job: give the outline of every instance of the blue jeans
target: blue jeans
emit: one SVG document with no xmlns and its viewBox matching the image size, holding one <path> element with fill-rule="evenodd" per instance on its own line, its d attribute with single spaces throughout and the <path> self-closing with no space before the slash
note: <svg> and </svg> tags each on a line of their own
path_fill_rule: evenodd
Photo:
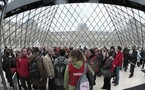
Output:
<svg viewBox="0 0 145 90">
<path fill-rule="evenodd" d="M 120 66 L 117 66 L 116 69 L 116 76 L 115 83 L 118 84 L 119 84 L 119 76 Z"/>
</svg>

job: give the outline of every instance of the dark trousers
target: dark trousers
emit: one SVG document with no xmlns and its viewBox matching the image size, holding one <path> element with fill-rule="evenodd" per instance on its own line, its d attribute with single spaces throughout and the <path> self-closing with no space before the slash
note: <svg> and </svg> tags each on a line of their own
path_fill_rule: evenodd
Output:
<svg viewBox="0 0 145 90">
<path fill-rule="evenodd" d="M 135 65 L 132 65 L 131 63 L 130 70 L 130 74 L 131 72 L 130 76 L 132 77 L 134 75 L 134 71 Z"/>
<path fill-rule="evenodd" d="M 43 87 L 33 86 L 34 90 L 45 90 L 46 88 L 47 87 Z"/>
<path fill-rule="evenodd" d="M 140 67 L 140 62 L 137 62 L 137 66 Z"/>
<path fill-rule="evenodd" d="M 97 73 L 95 73 L 94 78 L 94 86 L 96 84 L 95 81 L 96 81 Z"/>
<path fill-rule="evenodd" d="M 143 59 L 141 57 L 140 61 L 140 65 L 144 64 L 143 63 Z"/>
<path fill-rule="evenodd" d="M 20 80 L 19 82 L 20 78 L 20 76 L 17 72 L 17 80 L 19 88 L 19 90 L 23 90 L 21 88 Z"/>
<path fill-rule="evenodd" d="M 14 86 L 13 83 L 12 77 L 13 75 L 8 68 L 7 68 L 5 72 L 6 77 L 8 82 L 11 88 L 12 87 Z"/>
<path fill-rule="evenodd" d="M 20 78 L 21 84 L 24 89 L 25 90 L 31 90 L 31 85 L 30 78 L 28 77 L 26 78 L 19 76 Z M 28 86 L 27 88 L 26 83 L 26 81 Z"/>
<path fill-rule="evenodd" d="M 143 60 L 142 63 L 142 69 L 144 69 L 145 60 Z"/>
<path fill-rule="evenodd" d="M 56 90 L 55 79 L 54 77 L 53 79 L 49 79 L 48 86 L 48 90 Z"/>
<path fill-rule="evenodd" d="M 112 78 L 108 78 L 104 77 L 104 83 L 103 88 L 108 89 L 106 90 L 111 90 L 111 81 L 110 83 L 111 79 Z"/>
<path fill-rule="evenodd" d="M 124 62 L 123 65 L 124 71 L 126 72 L 128 66 L 128 62 Z"/>
</svg>

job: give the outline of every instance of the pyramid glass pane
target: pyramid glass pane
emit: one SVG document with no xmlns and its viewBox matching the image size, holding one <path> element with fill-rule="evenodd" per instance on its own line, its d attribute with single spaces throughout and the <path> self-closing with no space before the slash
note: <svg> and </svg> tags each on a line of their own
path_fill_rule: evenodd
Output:
<svg viewBox="0 0 145 90">
<path fill-rule="evenodd" d="M 28 47 L 37 46 L 41 47 L 45 46 L 56 47 L 63 47 L 65 46 L 70 47 L 74 47 L 85 46 L 90 48 L 93 47 L 100 47 L 107 46 L 105 47 L 116 46 L 121 45 L 122 47 L 136 45 L 140 47 L 144 47 L 145 29 L 145 13 L 139 10 L 127 7 L 114 5 L 93 3 L 75 3 L 73 4 L 65 4 L 49 6 L 39 8 L 20 13 L 10 17 L 6 18 L 3 23 L 2 38 L 2 47 L 7 46 L 13 48 L 21 49 L 23 47 Z M 10 3 L 13 0 L 9 0 Z"/>
</svg>

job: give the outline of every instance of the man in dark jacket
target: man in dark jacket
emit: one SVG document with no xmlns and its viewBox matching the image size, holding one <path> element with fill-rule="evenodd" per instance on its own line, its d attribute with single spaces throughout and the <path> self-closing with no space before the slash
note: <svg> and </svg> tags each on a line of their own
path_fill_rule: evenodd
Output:
<svg viewBox="0 0 145 90">
<path fill-rule="evenodd" d="M 125 72 L 126 72 L 128 65 L 129 53 L 129 51 L 127 47 L 123 50 L 124 59 L 123 64 L 123 68 Z"/>
<path fill-rule="evenodd" d="M 132 47 L 132 51 L 129 55 L 130 59 L 130 65 L 131 63 L 130 68 L 130 73 L 129 78 L 132 78 L 134 74 L 134 70 L 137 60 L 137 54 L 136 47 L 134 46 Z"/>
<path fill-rule="evenodd" d="M 40 78 L 33 78 L 30 73 L 30 77 L 31 77 L 34 89 L 35 90 L 45 90 L 46 88 L 47 79 L 45 75 L 43 64 L 43 59 L 39 54 L 39 49 L 40 48 L 36 47 L 34 48 L 33 49 L 33 54 L 31 55 L 29 61 L 30 59 L 30 65 L 34 59 L 35 60 L 38 66 L 39 74 L 40 74 Z"/>
</svg>

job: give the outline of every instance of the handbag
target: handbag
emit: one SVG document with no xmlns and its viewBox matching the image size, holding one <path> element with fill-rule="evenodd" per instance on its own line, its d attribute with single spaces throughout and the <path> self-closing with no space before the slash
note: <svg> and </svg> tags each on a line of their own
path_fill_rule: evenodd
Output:
<svg viewBox="0 0 145 90">
<path fill-rule="evenodd" d="M 103 69 L 102 68 L 101 73 L 103 76 L 108 78 L 108 79 L 112 77 L 113 75 L 113 73 L 108 69 Z"/>
</svg>

